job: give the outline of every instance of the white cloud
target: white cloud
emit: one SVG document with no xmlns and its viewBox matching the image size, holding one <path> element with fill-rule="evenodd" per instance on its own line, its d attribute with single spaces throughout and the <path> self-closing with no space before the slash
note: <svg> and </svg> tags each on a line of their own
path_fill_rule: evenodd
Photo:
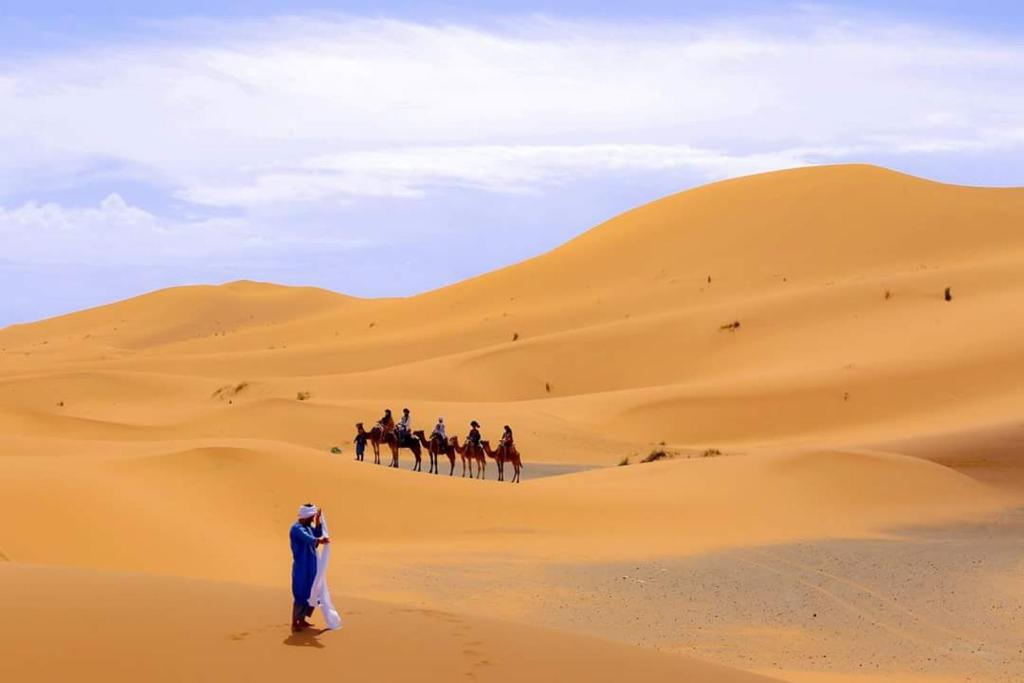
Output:
<svg viewBox="0 0 1024 683">
<path fill-rule="evenodd" d="M 193 202 L 221 207 L 326 200 L 331 198 L 362 196 L 405 198 L 420 198 L 433 186 L 452 186 L 502 192 L 521 192 L 600 174 L 618 174 L 695 169 L 709 177 L 723 177 L 808 164 L 812 156 L 799 150 L 737 156 L 692 148 L 685 145 L 593 144 L 589 145 L 493 145 L 414 147 L 334 154 L 310 159 L 292 171 L 257 175 L 249 184 L 217 187 L 188 188 L 180 193 L 181 197 Z"/>
<path fill-rule="evenodd" d="M 37 177 L 45 169 L 81 168 L 100 158 L 137 170 L 191 202 L 226 207 L 345 202 L 360 197 L 417 198 L 442 185 L 517 192 L 599 174 L 688 169 L 709 178 L 856 155 L 1018 147 L 1024 119 L 1024 48 L 1013 43 L 924 27 L 894 26 L 819 13 L 795 16 L 788 27 L 740 20 L 693 25 L 610 25 L 529 20 L 494 29 L 341 18 L 262 20 L 236 27 L 215 23 L 183 26 L 174 37 L 10 64 L 0 70 L 0 191 L 32 192 L 20 178 Z"/>
<path fill-rule="evenodd" d="M 162 262 L 182 258 L 197 258 L 236 250 L 240 246 L 253 245 L 261 239 L 238 219 L 210 219 L 191 221 L 167 221 L 130 204 L 117 194 L 111 194 L 94 207 L 66 207 L 56 203 L 28 202 L 9 210 L 0 205 L 0 237 L 4 245 L 4 259 L 27 263 L 54 263 L 83 262 L 97 264 Z"/>
</svg>

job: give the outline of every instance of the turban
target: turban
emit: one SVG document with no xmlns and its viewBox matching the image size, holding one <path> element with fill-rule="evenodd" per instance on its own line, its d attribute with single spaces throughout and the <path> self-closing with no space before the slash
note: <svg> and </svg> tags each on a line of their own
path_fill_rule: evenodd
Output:
<svg viewBox="0 0 1024 683">
<path fill-rule="evenodd" d="M 298 513 L 298 519 L 305 519 L 313 516 L 317 513 L 318 509 L 315 505 L 309 504 L 305 504 L 300 507 Z"/>
</svg>

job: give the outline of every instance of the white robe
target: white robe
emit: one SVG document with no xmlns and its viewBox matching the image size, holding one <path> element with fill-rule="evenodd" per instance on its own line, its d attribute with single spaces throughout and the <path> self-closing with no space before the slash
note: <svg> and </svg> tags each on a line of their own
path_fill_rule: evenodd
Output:
<svg viewBox="0 0 1024 683">
<path fill-rule="evenodd" d="M 315 608 L 319 606 L 323 612 L 324 618 L 328 629 L 333 630 L 341 628 L 341 618 L 332 604 L 327 585 L 326 578 L 331 548 L 331 544 L 322 544 L 317 559 L 317 571 L 308 601 L 309 605 Z M 329 538 L 327 523 L 325 517 L 321 514 L 322 538 Z"/>
</svg>

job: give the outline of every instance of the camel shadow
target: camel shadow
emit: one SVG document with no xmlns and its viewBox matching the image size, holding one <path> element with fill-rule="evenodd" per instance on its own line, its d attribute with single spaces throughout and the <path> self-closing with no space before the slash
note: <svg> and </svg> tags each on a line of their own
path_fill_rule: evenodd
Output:
<svg viewBox="0 0 1024 683">
<path fill-rule="evenodd" d="M 309 629 L 292 633 L 283 641 L 284 645 L 296 647 L 310 647 L 318 649 L 322 649 L 326 646 L 317 638 L 330 629 Z"/>
</svg>

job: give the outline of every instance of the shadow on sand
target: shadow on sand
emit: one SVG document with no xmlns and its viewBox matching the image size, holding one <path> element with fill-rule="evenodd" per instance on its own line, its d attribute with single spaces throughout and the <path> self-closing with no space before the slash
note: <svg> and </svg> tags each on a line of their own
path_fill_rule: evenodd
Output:
<svg viewBox="0 0 1024 683">
<path fill-rule="evenodd" d="M 320 649 L 326 647 L 319 639 L 320 635 L 328 631 L 328 629 L 307 629 L 302 631 L 291 633 L 282 643 L 288 646 L 303 647 L 310 647 Z"/>
</svg>

